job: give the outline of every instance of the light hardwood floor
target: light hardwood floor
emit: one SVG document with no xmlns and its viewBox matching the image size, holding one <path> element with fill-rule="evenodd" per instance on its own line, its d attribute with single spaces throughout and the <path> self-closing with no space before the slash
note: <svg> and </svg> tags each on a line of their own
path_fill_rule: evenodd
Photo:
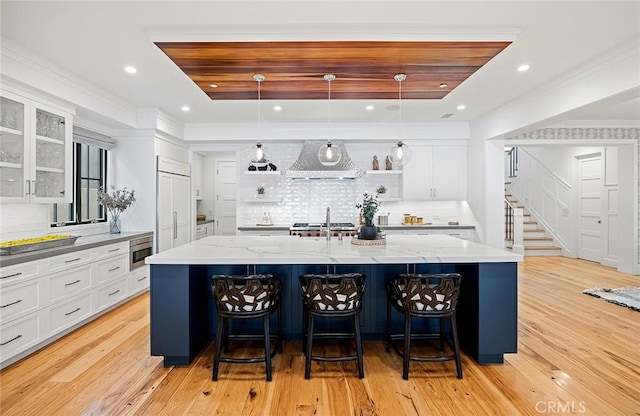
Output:
<svg viewBox="0 0 640 416">
<path fill-rule="evenodd" d="M 239 365 L 222 364 L 218 383 L 211 382 L 212 344 L 202 353 L 191 366 L 163 368 L 161 358 L 149 356 L 149 296 L 145 294 L 25 359 L 0 372 L 0 414 L 5 415 L 332 415 L 528 415 L 551 414 L 640 415 L 640 313 L 581 293 L 584 288 L 597 287 L 640 286 L 640 277 L 621 274 L 593 263 L 560 257 L 528 257 L 519 268 L 519 353 L 507 355 L 503 365 L 479 365 L 467 356 L 463 357 L 464 380 L 456 380 L 454 363 L 411 363 L 410 381 L 401 380 L 401 360 L 394 353 L 386 353 L 382 342 L 365 342 L 365 379 L 357 379 L 355 363 L 313 363 L 311 380 L 304 380 L 304 361 L 299 342 L 286 342 L 284 353 L 274 359 L 274 375 L 271 384 L 264 381 L 264 364 Z"/>
</svg>

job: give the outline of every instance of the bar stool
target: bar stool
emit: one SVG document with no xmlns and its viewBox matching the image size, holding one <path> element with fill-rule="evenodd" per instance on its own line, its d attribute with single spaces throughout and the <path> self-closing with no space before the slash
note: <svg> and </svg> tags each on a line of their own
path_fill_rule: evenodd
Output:
<svg viewBox="0 0 640 416">
<path fill-rule="evenodd" d="M 277 277 L 269 274 L 257 274 L 245 276 L 215 275 L 211 276 L 211 286 L 217 309 L 218 321 L 212 380 L 217 381 L 220 362 L 239 363 L 247 363 L 266 362 L 266 380 L 270 382 L 272 378 L 271 359 L 278 351 L 282 353 L 282 315 L 280 304 L 281 282 Z M 252 358 L 243 358 L 221 357 L 222 345 L 225 344 L 225 352 L 228 352 L 228 340 L 264 340 L 264 356 Z M 262 318 L 263 333 L 258 335 L 252 334 L 230 334 L 228 322 L 233 319 L 240 320 L 253 319 Z M 278 311 L 278 332 L 274 337 L 270 333 L 270 315 Z M 275 338 L 275 348 L 271 349 L 271 338 Z"/>
<path fill-rule="evenodd" d="M 364 378 L 363 355 L 359 315 L 362 308 L 362 302 L 366 275 L 359 273 L 348 273 L 346 274 L 304 274 L 299 277 L 303 306 L 303 349 L 306 355 L 305 372 L 305 379 L 309 379 L 311 370 L 311 360 L 332 362 L 357 360 L 359 378 Z M 342 338 L 355 338 L 356 354 L 352 355 L 327 357 L 323 356 L 312 356 L 313 339 L 339 339 Z M 353 317 L 354 332 L 314 332 L 314 322 L 316 317 L 327 318 Z"/>
<path fill-rule="evenodd" d="M 392 345 L 396 351 L 403 359 L 403 379 L 408 380 L 409 368 L 409 361 L 433 361 L 438 362 L 450 360 L 455 360 L 456 366 L 457 378 L 463 379 L 456 323 L 456 306 L 459 295 L 461 276 L 455 272 L 447 274 L 402 274 L 394 278 L 387 283 L 387 353 Z M 410 354 L 411 339 L 434 339 L 440 341 L 440 349 L 441 355 L 433 356 L 416 356 Z M 412 333 L 412 318 L 439 318 L 439 333 Z M 391 311 L 392 307 L 404 315 L 404 332 L 400 334 L 391 334 Z M 445 317 L 450 319 L 452 340 L 448 339 L 445 334 Z M 444 345 L 445 341 L 449 344 L 453 351 L 453 355 L 444 355 Z M 402 352 L 394 342 L 394 340 L 404 340 L 404 346 Z"/>
</svg>

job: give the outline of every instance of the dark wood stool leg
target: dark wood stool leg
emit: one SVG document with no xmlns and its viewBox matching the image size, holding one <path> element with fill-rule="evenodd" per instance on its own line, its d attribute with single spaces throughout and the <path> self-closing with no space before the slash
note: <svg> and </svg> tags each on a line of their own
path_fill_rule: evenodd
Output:
<svg viewBox="0 0 640 416">
<path fill-rule="evenodd" d="M 305 374 L 305 379 L 310 379 L 311 364 L 312 348 L 313 342 L 314 320 L 314 315 L 308 312 L 308 317 L 307 340 L 306 351 Z"/>
<path fill-rule="evenodd" d="M 263 323 L 264 343 L 265 353 L 266 375 L 266 379 L 268 382 L 272 380 L 271 355 L 270 327 L 270 319 L 268 314 L 263 315 Z"/>
<path fill-rule="evenodd" d="M 283 352 L 283 345 L 282 314 L 282 309 L 281 305 L 278 305 L 278 351 L 281 355 Z"/>
<path fill-rule="evenodd" d="M 227 319 L 224 320 L 223 328 L 224 332 L 223 333 L 227 335 L 223 338 L 224 348 L 225 353 L 229 353 L 229 343 L 228 339 L 229 329 L 229 320 Z"/>
<path fill-rule="evenodd" d="M 212 374 L 212 381 L 218 381 L 219 360 L 222 348 L 224 327 L 225 319 L 219 316 L 218 317 L 218 321 L 216 335 L 216 344 L 214 356 L 214 362 Z"/>
<path fill-rule="evenodd" d="M 390 352 L 391 342 L 391 304 L 389 299 L 387 302 L 387 311 L 386 332 L 386 352 Z"/>
<path fill-rule="evenodd" d="M 308 312 L 305 305 L 303 305 L 303 309 L 302 330 L 302 352 L 306 355 L 307 348 L 308 328 L 308 321 L 309 319 Z"/>
<path fill-rule="evenodd" d="M 439 334 L 440 340 L 439 338 L 440 344 L 440 352 L 444 353 L 445 341 L 445 318 L 441 317 L 439 320 Z"/>
<path fill-rule="evenodd" d="M 404 341 L 404 346 L 403 369 L 403 379 L 408 381 L 409 375 L 410 348 L 411 344 L 411 316 L 407 313 L 405 313 L 405 318 Z"/>
<path fill-rule="evenodd" d="M 463 379 L 462 370 L 460 355 L 460 350 L 458 340 L 457 328 L 455 312 L 450 318 L 451 323 L 454 348 L 457 377 L 459 379 Z"/>
<path fill-rule="evenodd" d="M 354 327 L 357 354 L 358 374 L 360 379 L 364 378 L 363 354 L 363 350 L 361 336 L 359 315 L 357 312 L 353 317 L 355 329 Z"/>
</svg>

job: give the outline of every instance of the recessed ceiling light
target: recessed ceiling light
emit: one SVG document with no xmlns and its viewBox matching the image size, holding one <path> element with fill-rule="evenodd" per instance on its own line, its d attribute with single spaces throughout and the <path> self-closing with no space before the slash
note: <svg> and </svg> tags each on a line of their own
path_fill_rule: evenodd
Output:
<svg viewBox="0 0 640 416">
<path fill-rule="evenodd" d="M 282 106 L 278 105 L 276 105 L 273 107 L 274 111 L 280 111 L 282 110 Z"/>
<path fill-rule="evenodd" d="M 367 105 L 366 108 L 367 111 L 373 111 L 375 107 L 372 105 Z"/>
<path fill-rule="evenodd" d="M 520 72 L 524 72 L 530 69 L 530 65 L 526 64 L 522 64 L 516 69 Z"/>
<path fill-rule="evenodd" d="M 211 86 L 209 87 L 213 88 L 217 88 L 218 86 L 217 84 L 213 83 L 209 85 Z"/>
<path fill-rule="evenodd" d="M 137 73 L 137 69 L 135 67 L 131 66 L 126 66 L 125 69 L 126 72 L 130 74 L 134 74 Z"/>
<path fill-rule="evenodd" d="M 182 111 L 186 112 L 190 111 L 190 107 L 185 105 L 181 107 Z"/>
<path fill-rule="evenodd" d="M 441 88 L 445 88 L 448 87 L 448 84 L 443 82 L 444 83 L 439 84 L 440 89 Z"/>
<path fill-rule="evenodd" d="M 463 110 L 467 107 L 465 105 L 461 104 L 462 105 L 458 105 L 457 108 L 459 110 Z"/>
</svg>

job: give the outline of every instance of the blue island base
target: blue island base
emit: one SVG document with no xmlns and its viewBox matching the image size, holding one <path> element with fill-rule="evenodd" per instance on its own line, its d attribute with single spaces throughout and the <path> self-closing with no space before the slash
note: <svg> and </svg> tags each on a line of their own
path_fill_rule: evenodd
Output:
<svg viewBox="0 0 640 416">
<path fill-rule="evenodd" d="M 399 264 L 309 265 L 177 265 L 151 264 L 151 355 L 164 357 L 164 365 L 189 365 L 207 344 L 215 339 L 217 316 L 208 276 L 219 274 L 271 273 L 279 276 L 283 284 L 282 298 L 284 339 L 300 340 L 302 332 L 302 307 L 299 289 L 298 276 L 305 273 L 361 272 L 367 276 L 361 321 L 362 338 L 369 340 L 384 340 L 386 324 L 386 281 L 398 274 L 406 272 L 429 273 L 456 272 L 462 274 L 461 293 L 458 305 L 457 318 L 460 342 L 463 350 L 481 364 L 503 363 L 503 354 L 517 352 L 517 262 L 504 263 L 420 264 Z M 403 327 L 403 317 L 395 311 L 392 315 L 392 327 L 395 332 L 401 332 Z M 260 323 L 247 322 L 243 324 L 260 329 Z"/>
</svg>

